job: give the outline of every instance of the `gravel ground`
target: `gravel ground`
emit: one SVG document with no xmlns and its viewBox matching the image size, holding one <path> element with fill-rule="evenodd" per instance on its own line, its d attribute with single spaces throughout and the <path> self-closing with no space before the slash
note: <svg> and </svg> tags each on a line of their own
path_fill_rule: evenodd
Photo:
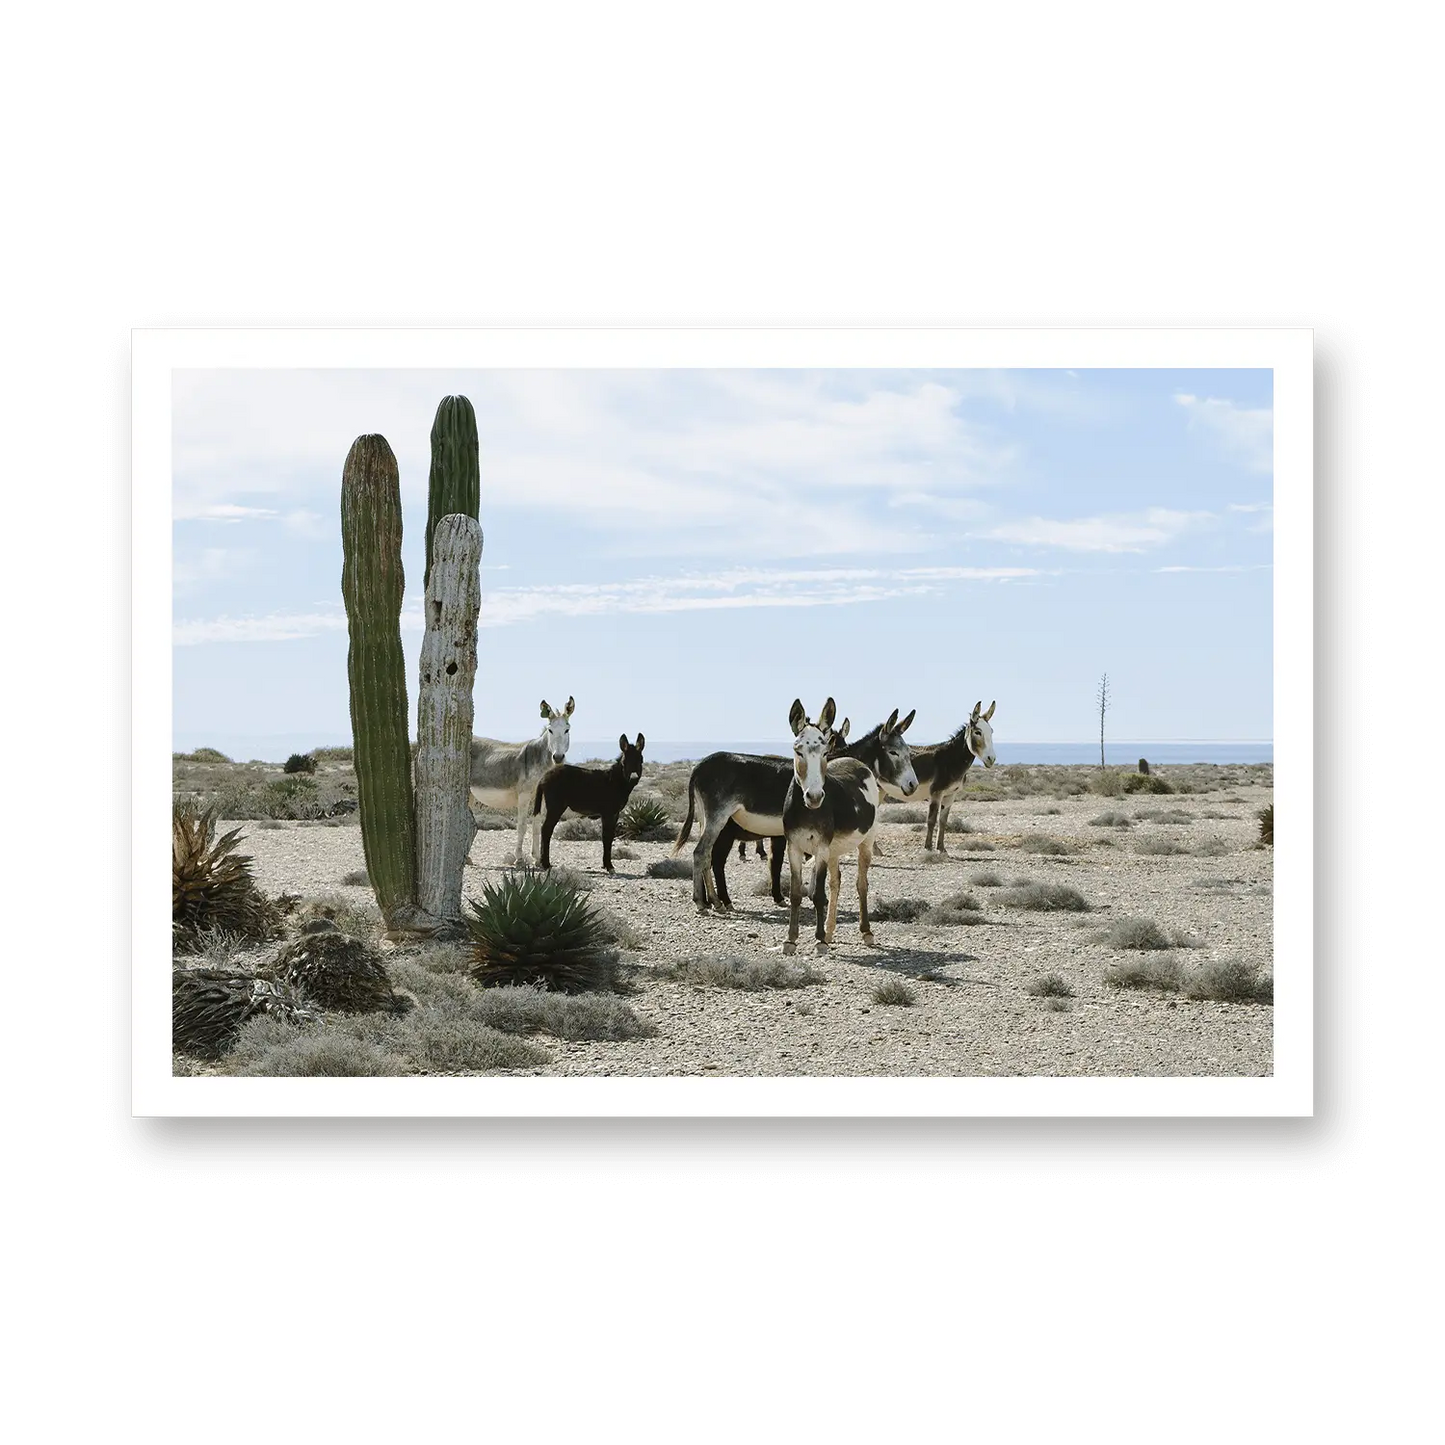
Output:
<svg viewBox="0 0 1445 1445">
<path fill-rule="evenodd" d="M 658 969 L 707 954 L 778 955 L 786 933 L 787 913 L 752 891 L 767 869 L 762 860 L 729 861 L 732 916 L 697 915 L 688 879 L 649 879 L 645 867 L 672 852 L 669 843 L 630 843 L 612 879 L 601 871 L 601 843 L 553 839 L 553 860 L 585 875 L 593 899 L 633 925 L 644 945 L 626 956 L 636 967 L 633 1009 L 657 1025 L 657 1037 L 630 1043 L 541 1042 L 552 1058 L 547 1074 L 1070 1075 L 1264 1075 L 1272 1068 L 1272 1007 L 1204 1002 L 1110 988 L 1102 981 L 1106 966 L 1134 957 L 1109 948 L 1099 935 L 1115 919 L 1137 915 L 1192 934 L 1201 946 L 1178 953 L 1185 964 L 1233 957 L 1270 968 L 1272 945 L 1272 850 L 1256 848 L 1256 811 L 1273 799 L 1266 771 L 1227 791 L 1187 796 L 969 799 L 955 809 L 977 832 L 951 836 L 946 860 L 924 852 L 917 808 L 886 809 L 869 902 L 910 898 L 934 903 L 965 889 L 980 901 L 982 924 L 969 927 L 876 921 L 872 948 L 857 935 L 856 888 L 845 864 L 836 941 L 827 955 L 812 956 L 812 909 L 805 899 L 798 956 L 824 976 L 817 986 L 754 993 L 674 982 Z M 286 822 L 243 825 L 259 884 L 269 893 L 333 894 L 370 904 L 369 888 L 343 885 L 342 877 L 365 866 L 356 825 Z M 1000 890 L 971 882 L 984 872 L 1015 880 L 1068 883 L 1094 905 L 1091 913 L 1035 913 L 1001 907 Z M 502 871 L 513 842 L 510 832 L 479 832 L 466 874 L 469 896 Z M 1030 994 L 1026 985 L 1046 974 L 1058 974 L 1074 991 L 1062 1004 Z M 887 979 L 904 980 L 916 996 L 913 1006 L 881 1005 L 872 994 Z M 1027 851 L 1028 841 L 1058 839 L 1072 851 L 1059 857 Z M 1112 810 L 1132 820 L 1129 828 L 1090 826 L 1090 820 Z M 1190 851 L 1157 855 L 1138 849 L 1162 838 Z"/>
</svg>

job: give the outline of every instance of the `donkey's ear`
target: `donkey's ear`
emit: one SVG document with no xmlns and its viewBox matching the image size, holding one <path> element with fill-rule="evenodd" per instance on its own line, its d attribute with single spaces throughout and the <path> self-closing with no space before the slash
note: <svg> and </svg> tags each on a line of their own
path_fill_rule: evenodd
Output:
<svg viewBox="0 0 1445 1445">
<path fill-rule="evenodd" d="M 914 719 L 916 712 L 915 708 L 898 724 L 896 730 L 899 734 L 906 732 Z"/>
<path fill-rule="evenodd" d="M 544 698 L 540 705 L 540 715 L 545 719 L 550 719 L 553 714 L 549 704 Z"/>
<path fill-rule="evenodd" d="M 575 709 L 575 699 L 570 695 L 564 710 L 564 715 L 570 717 Z"/>
<path fill-rule="evenodd" d="M 830 730 L 836 715 L 836 704 L 833 698 L 829 697 L 826 701 L 818 720 L 818 726 L 825 731 Z"/>
<path fill-rule="evenodd" d="M 628 740 L 625 733 L 619 736 L 619 751 L 625 753 L 629 745 Z"/>
<path fill-rule="evenodd" d="M 842 724 L 835 732 L 837 739 L 841 742 L 845 742 L 849 732 L 851 724 L 850 718 L 845 718 Z"/>
<path fill-rule="evenodd" d="M 981 716 L 981 700 L 979 700 L 972 711 L 972 718 L 976 720 Z"/>
<path fill-rule="evenodd" d="M 800 732 L 806 721 L 806 711 L 800 699 L 796 699 L 790 708 L 789 719 L 790 727 L 795 736 Z"/>
<path fill-rule="evenodd" d="M 636 748 L 639 753 L 643 752 L 645 745 L 645 736 L 640 731 L 637 737 Z"/>
<path fill-rule="evenodd" d="M 898 717 L 898 709 L 895 707 L 884 724 L 881 731 L 885 734 L 895 730 Z"/>
<path fill-rule="evenodd" d="M 996 701 L 991 701 L 989 708 L 982 716 L 985 721 L 990 720 L 994 713 Z"/>
</svg>

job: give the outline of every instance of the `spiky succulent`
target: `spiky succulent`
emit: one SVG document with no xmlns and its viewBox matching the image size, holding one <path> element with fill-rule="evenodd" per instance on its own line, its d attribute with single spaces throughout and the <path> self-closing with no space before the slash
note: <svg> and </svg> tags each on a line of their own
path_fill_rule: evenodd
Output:
<svg viewBox="0 0 1445 1445">
<path fill-rule="evenodd" d="M 472 975 L 481 985 L 535 984 L 550 990 L 571 993 L 612 988 L 619 958 L 606 929 L 580 893 L 547 873 L 508 873 L 500 883 L 484 885 L 481 902 L 470 902 L 465 922 L 472 945 Z"/>
<path fill-rule="evenodd" d="M 308 754 L 291 754 L 283 766 L 283 774 L 314 774 L 317 769 L 317 763 L 315 757 Z"/>
<path fill-rule="evenodd" d="M 659 800 L 644 797 L 632 800 L 623 810 L 619 818 L 619 832 L 624 839 L 636 840 L 658 838 L 671 832 L 666 808 Z"/>
<path fill-rule="evenodd" d="M 280 982 L 296 989 L 323 1008 L 348 1012 L 405 1012 L 411 1005 L 411 999 L 396 992 L 377 953 L 363 941 L 346 936 L 330 920 L 316 919 L 304 926 L 301 935 L 282 950 L 272 971 Z"/>
<path fill-rule="evenodd" d="M 282 910 L 259 891 L 252 876 L 250 857 L 237 853 L 241 831 L 238 827 L 216 838 L 216 814 L 214 808 L 199 809 L 192 801 L 173 805 L 173 950 L 180 952 L 196 951 L 206 933 L 223 931 L 247 940 L 265 940 L 279 935 Z"/>
<path fill-rule="evenodd" d="M 1258 813 L 1259 827 L 1259 840 L 1261 845 L 1273 846 L 1274 805 L 1271 803 Z"/>
<path fill-rule="evenodd" d="M 241 1028 L 250 1019 L 263 1011 L 297 1025 L 314 1022 L 319 1016 L 285 984 L 245 972 L 179 968 L 173 970 L 173 1050 L 205 1059 L 216 1059 L 231 1049 Z"/>
</svg>

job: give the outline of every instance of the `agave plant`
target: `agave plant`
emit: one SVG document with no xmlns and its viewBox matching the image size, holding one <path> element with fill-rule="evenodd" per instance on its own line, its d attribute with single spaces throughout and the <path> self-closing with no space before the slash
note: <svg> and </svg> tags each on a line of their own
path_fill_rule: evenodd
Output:
<svg viewBox="0 0 1445 1445">
<path fill-rule="evenodd" d="M 1259 841 L 1262 846 L 1273 846 L 1274 805 L 1271 803 L 1258 813 L 1259 827 Z"/>
<path fill-rule="evenodd" d="M 259 891 L 252 876 L 250 858 L 237 852 L 241 831 L 238 827 L 216 838 L 216 814 L 214 808 L 199 809 L 187 801 L 173 806 L 173 950 L 181 952 L 196 952 L 206 934 L 220 930 L 252 941 L 278 937 L 282 910 Z"/>
<path fill-rule="evenodd" d="M 281 983 L 242 972 L 222 969 L 173 969 L 173 1049 L 205 1059 L 217 1059 L 233 1046 L 238 1032 L 249 1019 L 264 1012 L 298 1025 L 315 1021 L 320 1016 L 301 1001 L 292 989 Z"/>
<path fill-rule="evenodd" d="M 620 814 L 618 831 L 624 839 L 635 840 L 651 839 L 671 832 L 666 808 L 659 800 L 644 797 L 635 799 L 628 804 Z"/>
<path fill-rule="evenodd" d="M 605 927 L 580 893 L 547 873 L 508 873 L 500 883 L 485 885 L 480 902 L 471 902 L 465 921 L 472 946 L 472 975 L 481 986 L 535 984 L 550 990 L 570 993 L 611 988 L 615 984 L 618 956 Z"/>
</svg>

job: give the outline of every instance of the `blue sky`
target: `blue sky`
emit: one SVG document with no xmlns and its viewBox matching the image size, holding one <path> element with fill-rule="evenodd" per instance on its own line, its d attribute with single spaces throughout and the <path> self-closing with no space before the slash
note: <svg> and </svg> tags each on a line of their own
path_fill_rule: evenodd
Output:
<svg viewBox="0 0 1445 1445">
<path fill-rule="evenodd" d="M 1106 669 L 1112 686 L 1109 734 L 1116 739 L 1268 739 L 1272 734 L 1272 379 L 1269 371 L 177 371 L 174 383 L 174 719 L 178 746 L 253 734 L 348 738 L 345 619 L 340 597 L 339 486 L 342 462 L 356 434 L 382 432 L 400 460 L 408 589 L 402 627 L 415 690 L 430 424 L 440 397 L 459 392 L 473 399 L 480 429 L 484 547 L 476 731 L 516 739 L 538 731 L 538 700 L 578 698 L 573 737 L 785 741 L 788 705 L 798 695 L 814 710 L 829 693 L 863 727 L 897 707 L 918 709 L 916 741 L 946 736 L 977 699 L 997 699 L 996 734 L 1022 742 L 1078 741 L 1097 735 L 1094 689 Z"/>
</svg>

